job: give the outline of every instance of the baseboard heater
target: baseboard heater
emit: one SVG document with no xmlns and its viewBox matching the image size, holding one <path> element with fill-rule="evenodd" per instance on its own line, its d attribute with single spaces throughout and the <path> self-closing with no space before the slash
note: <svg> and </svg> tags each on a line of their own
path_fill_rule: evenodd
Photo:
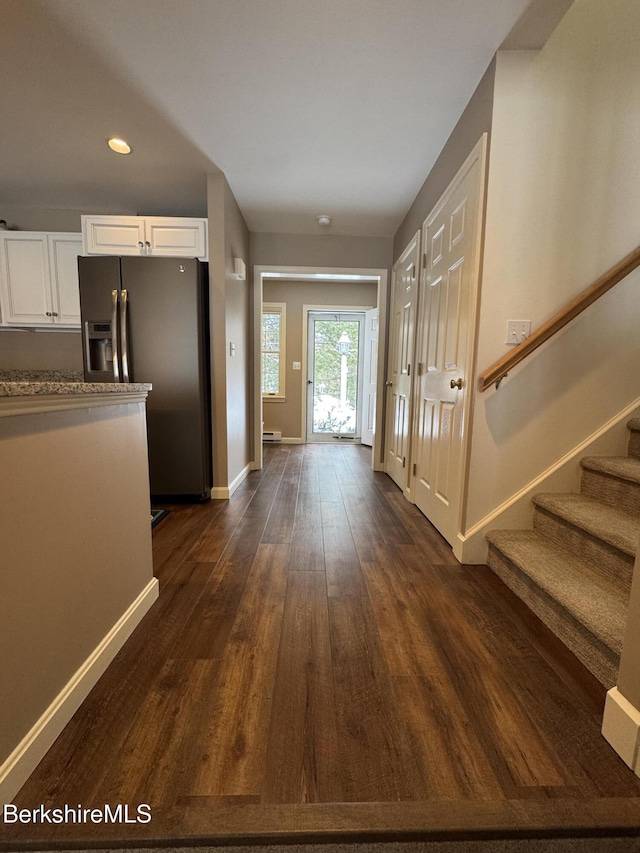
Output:
<svg viewBox="0 0 640 853">
<path fill-rule="evenodd" d="M 263 442 L 281 442 L 282 439 L 282 435 L 281 431 L 263 431 L 262 436 Z"/>
</svg>

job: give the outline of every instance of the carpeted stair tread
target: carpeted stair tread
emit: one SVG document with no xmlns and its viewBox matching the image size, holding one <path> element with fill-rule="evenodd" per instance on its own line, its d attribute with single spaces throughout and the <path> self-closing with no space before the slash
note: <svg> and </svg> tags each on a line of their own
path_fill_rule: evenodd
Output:
<svg viewBox="0 0 640 853">
<path fill-rule="evenodd" d="M 626 620 L 627 599 L 623 593 L 595 571 L 563 549 L 555 546 L 533 531 L 521 530 L 490 531 L 487 535 L 488 541 L 515 565 L 528 579 L 607 647 L 618 654 L 621 650 Z"/>
<path fill-rule="evenodd" d="M 640 537 L 640 519 L 588 496 L 579 494 L 542 494 L 533 495 L 533 503 L 542 509 L 557 516 L 628 555 L 634 557 Z"/>
<path fill-rule="evenodd" d="M 581 465 L 585 469 L 605 474 L 631 483 L 640 484 L 640 458 L 625 456 L 623 457 L 585 457 L 581 459 Z"/>
</svg>

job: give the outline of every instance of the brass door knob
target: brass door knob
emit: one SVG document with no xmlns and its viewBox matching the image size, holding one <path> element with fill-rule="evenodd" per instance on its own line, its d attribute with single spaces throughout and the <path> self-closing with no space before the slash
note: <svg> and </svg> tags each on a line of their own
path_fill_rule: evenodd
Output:
<svg viewBox="0 0 640 853">
<path fill-rule="evenodd" d="M 453 378 L 450 382 L 450 386 L 452 389 L 455 388 L 461 390 L 463 386 L 463 382 L 462 378 L 458 378 L 457 380 L 453 380 Z"/>
</svg>

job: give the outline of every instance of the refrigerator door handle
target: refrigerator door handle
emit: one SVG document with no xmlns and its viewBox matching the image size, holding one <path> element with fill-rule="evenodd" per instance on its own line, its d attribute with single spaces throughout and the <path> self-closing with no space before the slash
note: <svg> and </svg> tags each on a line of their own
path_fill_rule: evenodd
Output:
<svg viewBox="0 0 640 853">
<path fill-rule="evenodd" d="M 120 382 L 120 376 L 118 356 L 119 349 L 118 342 L 118 289 L 112 289 L 112 318 L 111 323 L 112 345 L 113 377 L 116 383 Z"/>
<path fill-rule="evenodd" d="M 128 291 L 122 288 L 121 293 L 120 331 L 122 354 L 122 381 L 128 384 L 129 380 L 128 351 Z"/>
</svg>

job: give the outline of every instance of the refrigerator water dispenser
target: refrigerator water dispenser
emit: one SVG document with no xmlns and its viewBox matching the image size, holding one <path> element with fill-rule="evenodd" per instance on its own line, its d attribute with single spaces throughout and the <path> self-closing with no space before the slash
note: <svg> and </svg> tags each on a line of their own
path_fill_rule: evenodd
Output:
<svg viewBox="0 0 640 853">
<path fill-rule="evenodd" d="M 113 355 L 111 326 L 109 322 L 94 323 L 86 321 L 85 325 L 86 361 L 89 373 L 97 373 L 102 374 L 106 373 L 113 374 Z"/>
</svg>

